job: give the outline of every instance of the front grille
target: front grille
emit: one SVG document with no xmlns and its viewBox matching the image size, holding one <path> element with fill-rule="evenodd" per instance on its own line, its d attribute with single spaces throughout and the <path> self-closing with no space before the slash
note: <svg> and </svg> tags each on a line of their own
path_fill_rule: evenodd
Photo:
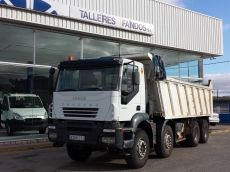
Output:
<svg viewBox="0 0 230 172">
<path fill-rule="evenodd" d="M 93 124 L 88 122 L 80 121 L 67 121 L 67 125 L 73 125 L 77 126 L 75 125 L 87 126 L 91 127 Z"/>
<path fill-rule="evenodd" d="M 80 132 L 92 132 L 92 128 L 86 128 L 72 127 L 67 127 L 67 131 L 71 131 Z"/>
<path fill-rule="evenodd" d="M 63 108 L 63 113 L 65 117 L 76 117 L 95 118 L 97 115 L 99 109 L 97 108 Z"/>
<path fill-rule="evenodd" d="M 42 118 L 28 118 L 26 119 L 25 120 L 26 123 L 31 123 L 42 122 Z"/>
<path fill-rule="evenodd" d="M 43 122 L 37 122 L 33 123 L 24 123 L 24 126 L 38 126 L 43 124 Z"/>
</svg>

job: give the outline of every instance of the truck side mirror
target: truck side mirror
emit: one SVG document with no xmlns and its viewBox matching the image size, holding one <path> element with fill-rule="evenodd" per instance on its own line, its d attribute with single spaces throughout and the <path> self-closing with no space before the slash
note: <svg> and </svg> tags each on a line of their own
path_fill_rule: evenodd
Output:
<svg viewBox="0 0 230 172">
<path fill-rule="evenodd" d="M 50 73 L 49 77 L 49 81 L 48 82 L 49 86 L 49 90 L 51 94 L 53 93 L 54 89 L 53 83 L 54 77 L 53 77 L 55 72 L 55 68 L 51 67 L 49 71 L 49 75 Z"/>
<path fill-rule="evenodd" d="M 132 84 L 137 85 L 139 85 L 140 80 L 139 76 L 139 72 L 132 72 Z"/>
</svg>

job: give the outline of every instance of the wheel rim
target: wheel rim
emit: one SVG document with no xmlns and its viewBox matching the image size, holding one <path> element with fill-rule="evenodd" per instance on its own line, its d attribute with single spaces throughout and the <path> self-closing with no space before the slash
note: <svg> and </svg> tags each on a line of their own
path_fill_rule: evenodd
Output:
<svg viewBox="0 0 230 172">
<path fill-rule="evenodd" d="M 147 144 L 144 139 L 139 139 L 137 143 L 136 149 L 137 149 L 138 158 L 141 160 L 142 159 L 146 156 L 147 148 Z"/>
<path fill-rule="evenodd" d="M 166 149 L 170 149 L 172 146 L 172 138 L 170 134 L 169 133 L 168 131 L 165 136 L 165 145 Z"/>
</svg>

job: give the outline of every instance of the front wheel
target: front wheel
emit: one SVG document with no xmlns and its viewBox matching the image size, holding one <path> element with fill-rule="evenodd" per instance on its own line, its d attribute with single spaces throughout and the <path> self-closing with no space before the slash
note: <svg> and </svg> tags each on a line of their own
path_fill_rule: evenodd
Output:
<svg viewBox="0 0 230 172">
<path fill-rule="evenodd" d="M 149 152 L 149 141 L 148 137 L 146 133 L 143 129 L 138 129 L 135 134 L 135 138 L 133 146 L 130 151 L 130 155 L 125 157 L 126 162 L 130 167 L 135 169 L 143 167 L 146 163 L 148 158 Z"/>
<path fill-rule="evenodd" d="M 83 146 L 79 146 L 68 144 L 67 145 L 67 152 L 70 158 L 75 161 L 83 161 L 87 160 L 90 156 L 92 152 L 92 148 L 90 147 Z"/>
<path fill-rule="evenodd" d="M 211 126 L 216 126 L 216 123 L 210 123 Z"/>
<path fill-rule="evenodd" d="M 8 121 L 7 120 L 6 125 L 7 135 L 9 136 L 13 136 L 13 132 L 14 133 L 12 130 L 10 125 Z"/>
<path fill-rule="evenodd" d="M 40 134 L 44 134 L 46 132 L 46 128 L 42 129 L 40 129 L 39 132 Z"/>
<path fill-rule="evenodd" d="M 158 157 L 162 158 L 166 158 L 170 156 L 172 152 L 173 147 L 174 139 L 173 133 L 171 127 L 168 125 L 166 125 L 163 131 L 163 135 L 161 137 L 161 129 L 158 129 L 157 132 L 157 143 L 155 145 L 155 151 Z"/>
</svg>

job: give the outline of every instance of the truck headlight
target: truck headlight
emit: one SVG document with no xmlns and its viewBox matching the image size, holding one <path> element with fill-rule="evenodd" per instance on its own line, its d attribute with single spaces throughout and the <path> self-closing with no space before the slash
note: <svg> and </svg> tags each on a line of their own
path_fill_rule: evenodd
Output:
<svg viewBox="0 0 230 172">
<path fill-rule="evenodd" d="M 56 139 L 57 137 L 57 133 L 51 132 L 49 132 L 49 138 L 52 139 Z"/>
<path fill-rule="evenodd" d="M 13 118 L 17 120 L 24 120 L 19 114 L 15 113 L 13 113 Z"/>
<path fill-rule="evenodd" d="M 49 118 L 48 117 L 47 111 L 46 113 L 45 111 L 44 118 L 45 119 Z"/>
<path fill-rule="evenodd" d="M 56 127 L 51 125 L 47 127 L 50 129 L 55 129 Z"/>
<path fill-rule="evenodd" d="M 102 143 L 113 144 L 115 144 L 115 137 L 102 137 Z"/>
</svg>

